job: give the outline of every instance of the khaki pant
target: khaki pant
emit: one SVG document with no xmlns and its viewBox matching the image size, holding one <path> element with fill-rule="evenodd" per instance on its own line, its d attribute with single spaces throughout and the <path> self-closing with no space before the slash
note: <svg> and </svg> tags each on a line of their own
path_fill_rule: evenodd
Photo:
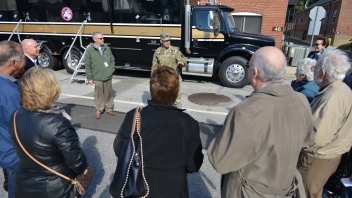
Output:
<svg viewBox="0 0 352 198">
<path fill-rule="evenodd" d="M 104 109 L 104 107 L 106 107 L 106 111 L 112 111 L 114 103 L 112 85 L 112 79 L 105 81 L 94 81 L 95 87 L 95 98 L 96 112 L 99 113 L 103 113 Z"/>
<path fill-rule="evenodd" d="M 331 159 L 322 159 L 309 156 L 305 154 L 301 153 L 298 160 L 297 168 L 301 174 L 304 186 L 306 192 L 307 198 L 321 198 L 322 196 L 323 188 L 328 179 L 336 170 L 341 160 L 341 156 Z"/>
</svg>

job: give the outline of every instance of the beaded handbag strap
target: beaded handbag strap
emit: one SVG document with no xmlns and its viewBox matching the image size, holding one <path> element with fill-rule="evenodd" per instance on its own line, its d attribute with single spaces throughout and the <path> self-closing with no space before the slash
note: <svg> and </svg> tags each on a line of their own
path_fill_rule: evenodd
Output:
<svg viewBox="0 0 352 198">
<path fill-rule="evenodd" d="M 130 160 L 129 164 L 125 181 L 120 194 L 121 198 L 124 198 L 123 193 L 125 188 L 127 184 L 128 179 L 131 166 L 134 158 L 132 157 L 136 155 L 135 146 L 134 139 L 133 141 L 133 136 L 136 130 L 136 132 L 140 139 L 140 150 L 141 154 L 142 172 L 142 176 L 147 189 L 147 192 L 145 196 L 142 196 L 142 198 L 144 198 L 148 196 L 149 192 L 149 187 L 145 177 L 144 170 L 143 150 L 142 143 L 142 138 L 140 135 L 141 118 L 140 114 L 143 108 L 144 107 L 137 107 L 134 115 L 132 128 L 131 131 L 131 135 L 133 151 L 132 156 Z"/>
</svg>

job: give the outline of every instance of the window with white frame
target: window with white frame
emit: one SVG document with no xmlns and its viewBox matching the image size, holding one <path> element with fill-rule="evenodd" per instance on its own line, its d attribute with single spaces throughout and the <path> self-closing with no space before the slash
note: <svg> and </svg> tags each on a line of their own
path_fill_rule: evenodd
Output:
<svg viewBox="0 0 352 198">
<path fill-rule="evenodd" d="M 337 14 L 337 10 L 334 10 L 331 23 L 335 23 L 336 21 Z"/>
<path fill-rule="evenodd" d="M 236 13 L 232 13 L 235 23 L 235 28 L 242 32 L 259 33 L 261 32 L 262 19 L 262 15 L 254 13 L 246 12 L 238 12 Z"/>
</svg>

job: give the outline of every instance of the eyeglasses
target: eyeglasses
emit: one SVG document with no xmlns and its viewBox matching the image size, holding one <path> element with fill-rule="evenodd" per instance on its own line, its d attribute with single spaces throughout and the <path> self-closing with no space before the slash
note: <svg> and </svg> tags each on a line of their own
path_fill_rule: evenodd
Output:
<svg viewBox="0 0 352 198">
<path fill-rule="evenodd" d="M 105 38 L 101 37 L 103 38 L 97 38 L 95 39 L 103 40 Z"/>
</svg>

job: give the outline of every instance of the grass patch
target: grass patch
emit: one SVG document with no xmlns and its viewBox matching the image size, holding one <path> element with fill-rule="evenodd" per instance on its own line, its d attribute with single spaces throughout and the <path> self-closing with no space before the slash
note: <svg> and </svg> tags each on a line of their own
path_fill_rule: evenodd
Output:
<svg viewBox="0 0 352 198">
<path fill-rule="evenodd" d="M 338 46 L 338 49 L 345 50 L 349 50 L 351 46 L 351 43 L 348 43 Z"/>
</svg>

